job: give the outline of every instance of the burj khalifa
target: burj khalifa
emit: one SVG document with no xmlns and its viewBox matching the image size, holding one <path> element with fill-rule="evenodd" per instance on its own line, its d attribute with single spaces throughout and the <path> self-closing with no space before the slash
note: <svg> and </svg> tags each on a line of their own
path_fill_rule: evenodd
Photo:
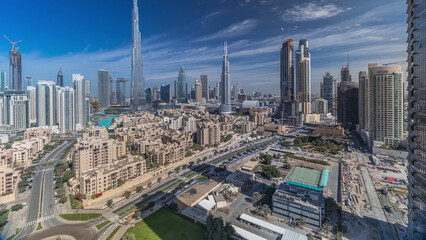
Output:
<svg viewBox="0 0 426 240">
<path fill-rule="evenodd" d="M 133 0 L 132 21 L 132 51 L 131 74 L 131 104 L 132 108 L 137 109 L 146 104 L 145 93 L 145 82 L 143 74 L 143 61 L 141 53 L 141 34 L 139 30 L 139 15 L 137 3 L 137 0 Z"/>
</svg>

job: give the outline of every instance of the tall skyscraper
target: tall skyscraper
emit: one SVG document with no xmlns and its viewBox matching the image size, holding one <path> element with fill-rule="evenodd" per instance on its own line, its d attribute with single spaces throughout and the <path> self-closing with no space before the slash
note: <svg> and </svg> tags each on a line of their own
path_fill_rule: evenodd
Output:
<svg viewBox="0 0 426 240">
<path fill-rule="evenodd" d="M 202 101 L 202 85 L 200 81 L 196 80 L 195 85 L 195 102 L 201 103 Z"/>
<path fill-rule="evenodd" d="M 60 68 L 57 75 L 57 83 L 56 81 L 57 86 L 62 87 L 64 87 L 64 76 L 62 70 L 62 68 Z"/>
<path fill-rule="evenodd" d="M 302 107 L 302 113 L 306 115 L 311 113 L 311 57 L 309 52 L 308 39 L 301 39 L 299 42 L 299 48 L 296 52 L 296 84 L 297 94 L 300 94 L 300 103 Z"/>
<path fill-rule="evenodd" d="M 29 127 L 28 114 L 28 95 L 23 91 L 7 91 L 3 92 L 0 92 L 0 125 L 12 125 L 15 130 L 24 130 Z"/>
<path fill-rule="evenodd" d="M 12 49 L 9 53 L 10 60 L 9 69 L 10 81 L 9 90 L 23 91 L 24 89 L 23 83 L 22 80 L 22 58 L 21 53 L 17 50 L 19 49 L 14 47 L 16 46 L 13 43 L 13 47 Z"/>
<path fill-rule="evenodd" d="M 209 90 L 209 83 L 208 76 L 206 75 L 201 75 L 200 77 L 202 88 L 202 97 L 206 99 L 206 102 L 209 102 L 209 95 L 210 97 Z"/>
<path fill-rule="evenodd" d="M 233 85 L 232 84 L 231 95 L 234 101 L 237 101 L 238 99 L 238 95 L 240 94 L 240 90 L 241 88 L 239 84 L 240 83 L 237 83 Z"/>
<path fill-rule="evenodd" d="M 132 23 L 132 52 L 131 75 L 131 105 L 133 108 L 137 108 L 145 104 L 145 82 L 143 74 L 143 61 L 141 53 L 141 34 L 139 30 L 139 15 L 137 3 L 137 0 L 133 0 Z"/>
<path fill-rule="evenodd" d="M 98 98 L 100 101 L 100 108 L 103 109 L 107 109 L 110 105 L 110 92 L 111 94 L 110 85 L 110 75 L 109 71 L 103 70 L 99 70 L 98 73 Z"/>
<path fill-rule="evenodd" d="M 91 81 L 86 79 L 85 80 L 85 94 L 87 98 L 92 99 L 91 88 Z"/>
<path fill-rule="evenodd" d="M 75 93 L 74 89 L 67 86 L 68 87 L 59 87 L 58 90 L 58 123 L 60 132 L 63 133 L 71 132 L 76 130 L 75 117 L 76 117 L 75 110 L 75 103 L 78 101 L 75 101 Z"/>
<path fill-rule="evenodd" d="M 30 126 L 37 123 L 37 114 L 36 116 L 37 110 L 37 101 L 36 96 L 37 90 L 36 92 L 36 87 L 30 86 L 28 87 L 27 88 L 27 92 L 29 100 L 29 104 L 28 108 L 29 116 L 28 114 L 29 120 L 29 124 Z"/>
<path fill-rule="evenodd" d="M 154 101 L 159 100 L 159 91 L 158 87 L 154 86 L 152 89 L 152 100 Z"/>
<path fill-rule="evenodd" d="M 282 118 L 286 123 L 290 124 L 294 124 L 298 125 L 299 121 L 299 113 L 298 102 L 296 98 L 296 89 L 294 75 L 294 43 L 292 39 L 287 39 L 282 45 L 280 52 L 280 97 L 281 101 L 280 106 L 280 114 L 279 118 Z"/>
<path fill-rule="evenodd" d="M 51 81 L 39 81 L 37 85 L 36 93 L 37 105 L 36 109 L 37 119 L 37 126 L 52 126 L 56 125 L 57 121 L 56 119 L 57 113 L 56 114 L 57 108 L 56 103 L 57 99 L 56 94 L 57 90 L 56 89 L 57 87 L 55 82 Z"/>
<path fill-rule="evenodd" d="M 404 116 L 403 112 L 404 104 L 403 74 L 401 70 L 401 66 L 377 66 L 377 64 L 369 64 L 369 82 L 370 88 L 369 93 L 370 97 L 369 118 L 369 136 L 372 141 L 381 141 L 388 145 L 394 145 L 396 141 L 398 144 L 404 137 Z"/>
<path fill-rule="evenodd" d="M 369 102 L 369 89 L 368 84 L 369 84 L 367 72 L 363 71 L 360 71 L 359 74 L 359 111 L 358 109 L 359 115 L 359 127 L 361 130 L 364 129 L 368 129 L 368 122 Z"/>
<path fill-rule="evenodd" d="M 76 130 L 79 130 L 85 127 L 89 120 L 89 117 L 87 111 L 88 106 L 88 102 L 86 100 L 86 89 L 85 77 L 82 75 L 78 74 L 74 74 L 72 75 L 73 81 L 73 87 L 75 103 L 74 105 Z M 98 73 L 99 75 L 99 70 Z"/>
<path fill-rule="evenodd" d="M 28 89 L 28 87 L 33 86 L 33 84 L 32 77 L 28 76 L 27 75 L 24 79 L 24 91 L 27 91 Z"/>
<path fill-rule="evenodd" d="M 6 73 L 1 71 L 0 72 L 0 92 L 2 92 L 6 90 Z"/>
<path fill-rule="evenodd" d="M 341 72 L 341 81 L 338 85 L 337 92 L 337 121 L 342 124 L 345 128 L 353 128 L 359 122 L 358 117 L 358 97 L 359 91 L 357 83 L 351 81 L 351 76 L 349 73 L 349 65 L 347 66 L 343 66 Z"/>
<path fill-rule="evenodd" d="M 408 44 L 408 91 L 408 124 L 408 150 L 409 154 L 408 159 L 408 167 L 409 211 L 408 218 L 409 240 L 422 239 L 426 239 L 426 143 L 426 61 L 426 36 L 425 32 L 426 22 L 426 2 L 423 0 L 408 0 L 407 12 L 408 16 L 407 20 L 408 26 L 407 32 L 408 36 L 407 40 Z"/>
<path fill-rule="evenodd" d="M 170 85 L 162 85 L 160 88 L 160 93 L 161 101 L 165 103 L 170 103 Z"/>
<path fill-rule="evenodd" d="M 328 71 L 324 77 L 323 75 L 323 80 L 322 84 L 323 88 L 323 94 L 322 98 L 328 101 L 328 108 L 329 112 L 333 107 L 334 97 L 334 90 L 333 79 L 333 75 L 332 77 Z"/>
<path fill-rule="evenodd" d="M 146 103 L 148 104 L 152 104 L 152 93 L 151 88 L 147 88 L 145 89 Z"/>
<path fill-rule="evenodd" d="M 220 84 L 218 81 L 216 84 L 216 88 L 215 95 L 216 98 L 219 102 L 220 96 Z"/>
<path fill-rule="evenodd" d="M 179 103 L 182 103 L 187 101 L 187 93 L 188 95 L 187 87 L 187 83 L 185 71 L 183 67 L 184 66 L 181 66 L 179 72 L 177 81 L 175 81 L 174 94 Z"/>
<path fill-rule="evenodd" d="M 125 82 L 126 84 L 127 80 L 123 78 L 117 78 L 116 81 L 116 93 L 117 103 L 121 105 L 123 105 L 126 99 L 125 92 L 126 94 L 125 86 Z"/>
<path fill-rule="evenodd" d="M 219 110 L 220 114 L 230 114 L 232 110 L 231 106 L 230 75 L 229 63 L 227 53 L 227 42 L 224 42 L 224 52 L 222 68 L 221 81 L 220 87 L 221 95 L 221 103 L 220 108 Z"/>
</svg>

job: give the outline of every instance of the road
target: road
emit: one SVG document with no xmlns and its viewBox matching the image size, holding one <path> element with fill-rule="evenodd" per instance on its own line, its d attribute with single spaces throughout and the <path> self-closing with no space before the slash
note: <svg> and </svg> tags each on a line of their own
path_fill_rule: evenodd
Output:
<svg viewBox="0 0 426 240">
<path fill-rule="evenodd" d="M 42 164 L 49 162 L 53 162 L 55 163 L 59 161 L 61 156 L 68 146 L 72 145 L 72 142 L 66 142 L 44 157 L 45 161 L 33 165 L 35 168 L 35 175 L 33 181 L 31 198 L 28 207 L 29 207 L 27 219 L 23 229 L 14 239 L 20 239 L 32 233 L 37 227 L 39 222 L 50 227 L 63 224 L 62 222 L 56 219 L 53 214 L 54 204 L 54 196 L 53 173 L 54 165 L 46 167 L 42 167 Z M 40 217 L 40 201 L 42 201 L 42 213 Z M 44 181 L 42 180 L 44 175 Z M 41 190 L 43 185 L 43 191 Z M 43 196 L 41 200 L 41 195 Z"/>
</svg>

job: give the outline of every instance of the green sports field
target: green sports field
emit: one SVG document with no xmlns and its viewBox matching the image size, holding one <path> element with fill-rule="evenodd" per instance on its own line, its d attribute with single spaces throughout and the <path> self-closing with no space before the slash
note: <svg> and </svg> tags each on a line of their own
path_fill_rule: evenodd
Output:
<svg viewBox="0 0 426 240">
<path fill-rule="evenodd" d="M 201 240 L 206 239 L 205 228 L 199 225 L 195 224 L 191 221 L 186 219 L 163 208 L 161 208 L 156 212 L 151 215 L 137 224 L 135 228 L 132 228 L 127 231 L 135 234 L 137 240 Z"/>
</svg>

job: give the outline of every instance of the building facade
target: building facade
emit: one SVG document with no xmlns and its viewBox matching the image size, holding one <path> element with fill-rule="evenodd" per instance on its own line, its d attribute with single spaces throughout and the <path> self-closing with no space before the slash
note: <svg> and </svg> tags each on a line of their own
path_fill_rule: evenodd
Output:
<svg viewBox="0 0 426 240">
<path fill-rule="evenodd" d="M 179 72 L 177 81 L 175 81 L 175 89 L 174 94 L 176 98 L 179 103 L 183 103 L 187 101 L 187 92 L 188 94 L 187 85 L 186 74 L 184 69 L 183 66 L 181 66 Z"/>
<path fill-rule="evenodd" d="M 166 103 L 170 103 L 171 98 L 170 93 L 170 85 L 162 85 L 160 88 L 160 94 L 161 102 Z"/>
<path fill-rule="evenodd" d="M 59 129 L 61 133 L 66 133 L 75 131 L 76 127 L 75 120 L 76 115 L 75 112 L 75 92 L 73 88 L 67 87 L 62 87 L 58 89 L 58 121 Z"/>
<path fill-rule="evenodd" d="M 56 81 L 57 86 L 62 87 L 64 87 L 64 76 L 62 70 L 62 68 L 60 68 L 57 75 L 57 83 Z"/>
<path fill-rule="evenodd" d="M 2 92 L 6 90 L 6 73 L 1 71 L 0 72 L 0 92 Z"/>
<path fill-rule="evenodd" d="M 358 96 L 359 92 L 359 88 L 357 83 L 351 81 L 351 76 L 349 73 L 349 66 L 343 66 L 341 72 L 341 81 L 338 85 L 337 90 L 337 121 L 341 124 L 346 128 L 353 128 L 359 122 L 358 117 L 358 102 L 359 98 Z"/>
<path fill-rule="evenodd" d="M 322 89 L 322 93 L 323 91 L 321 98 L 322 98 L 328 101 L 328 111 L 330 111 L 333 109 L 334 97 L 335 97 L 334 90 L 334 80 L 332 75 L 328 72 L 323 76 Z"/>
<path fill-rule="evenodd" d="M 125 85 L 127 81 L 126 79 L 122 78 L 117 78 L 116 81 L 116 94 L 117 102 L 119 105 L 123 105 L 126 99 L 126 95 Z"/>
<path fill-rule="evenodd" d="M 9 61 L 10 59 L 9 65 L 9 69 L 10 83 L 9 90 L 21 91 L 25 91 L 24 90 L 22 75 L 22 58 L 21 54 L 15 46 L 14 47 L 14 44 L 12 49 L 9 53 Z"/>
<path fill-rule="evenodd" d="M 220 108 L 219 110 L 220 114 L 229 114 L 232 112 L 231 103 L 231 95 L 230 74 L 229 63 L 227 53 L 227 42 L 225 42 L 224 45 L 224 52 L 222 68 L 221 80 L 220 84 L 221 98 L 221 103 Z"/>
<path fill-rule="evenodd" d="M 400 139 L 404 138 L 404 116 L 403 112 L 404 104 L 403 74 L 401 70 L 401 66 L 377 66 L 377 64 L 369 64 L 369 86 L 370 90 L 369 127 L 370 138 L 372 141 L 393 142 L 392 139 Z"/>
<path fill-rule="evenodd" d="M 143 61 L 141 51 L 141 34 L 139 30 L 139 12 L 137 2 L 137 0 L 133 0 L 132 21 L 132 50 L 131 73 L 131 105 L 133 108 L 137 108 L 145 104 L 145 81 L 143 73 Z"/>
<path fill-rule="evenodd" d="M 409 225 L 409 240 L 420 239 L 426 239 L 426 228 L 425 224 L 426 220 L 426 34 L 425 30 L 426 26 L 426 2 L 421 0 L 408 0 L 407 12 L 408 16 L 407 19 L 408 27 L 407 31 L 408 35 L 407 41 L 409 45 L 407 49 L 408 55 L 407 61 L 408 63 L 408 123 L 408 150 L 409 154 L 408 159 L 409 201 Z"/>
<path fill-rule="evenodd" d="M 200 103 L 202 103 L 202 98 L 203 100 L 202 93 L 202 85 L 200 81 L 199 83 L 198 79 L 195 83 L 195 102 Z"/>
<path fill-rule="evenodd" d="M 98 73 L 98 98 L 100 101 L 100 108 L 103 109 L 107 109 L 110 105 L 110 95 L 111 91 L 110 86 L 110 75 L 109 71 L 103 70 L 99 70 Z"/>
<path fill-rule="evenodd" d="M 302 114 L 306 115 L 311 113 L 311 56 L 309 51 L 308 40 L 306 39 L 301 39 L 299 42 L 299 48 L 296 52 L 296 85 L 297 93 L 300 97 L 300 103 L 302 107 Z"/>
<path fill-rule="evenodd" d="M 369 107 L 369 89 L 368 84 L 369 84 L 367 72 L 363 71 L 359 71 L 359 102 L 358 106 L 359 106 L 358 112 L 359 120 L 359 127 L 361 130 L 364 129 L 368 129 L 368 125 L 369 125 L 368 121 Z"/>
<path fill-rule="evenodd" d="M 56 97 L 57 88 L 56 83 L 52 81 L 39 81 L 37 85 L 36 93 L 37 103 L 36 102 L 37 107 L 36 111 L 37 119 L 37 126 L 53 126 L 57 124 L 57 118 L 56 120 L 57 112 L 56 114 L 57 108 L 56 104 L 57 96 Z"/>
<path fill-rule="evenodd" d="M 219 124 L 210 123 L 202 122 L 197 125 L 197 135 L 196 133 L 197 139 L 197 144 L 204 146 L 206 145 L 210 145 L 212 146 L 220 143 L 220 133 L 221 133 Z"/>
<path fill-rule="evenodd" d="M 206 99 L 206 102 L 209 102 L 210 93 L 209 95 L 210 88 L 209 85 L 209 80 L 207 75 L 201 75 L 200 78 L 201 83 L 202 87 L 202 97 Z"/>
<path fill-rule="evenodd" d="M 89 121 L 89 116 L 88 112 L 89 107 L 88 104 L 89 104 L 88 100 L 86 96 L 86 88 L 85 77 L 79 74 L 74 74 L 72 75 L 73 81 L 73 88 L 75 92 L 74 95 L 75 102 L 74 106 L 75 116 L 75 125 L 76 123 L 78 129 L 81 130 L 80 129 L 84 128 Z"/>
</svg>

